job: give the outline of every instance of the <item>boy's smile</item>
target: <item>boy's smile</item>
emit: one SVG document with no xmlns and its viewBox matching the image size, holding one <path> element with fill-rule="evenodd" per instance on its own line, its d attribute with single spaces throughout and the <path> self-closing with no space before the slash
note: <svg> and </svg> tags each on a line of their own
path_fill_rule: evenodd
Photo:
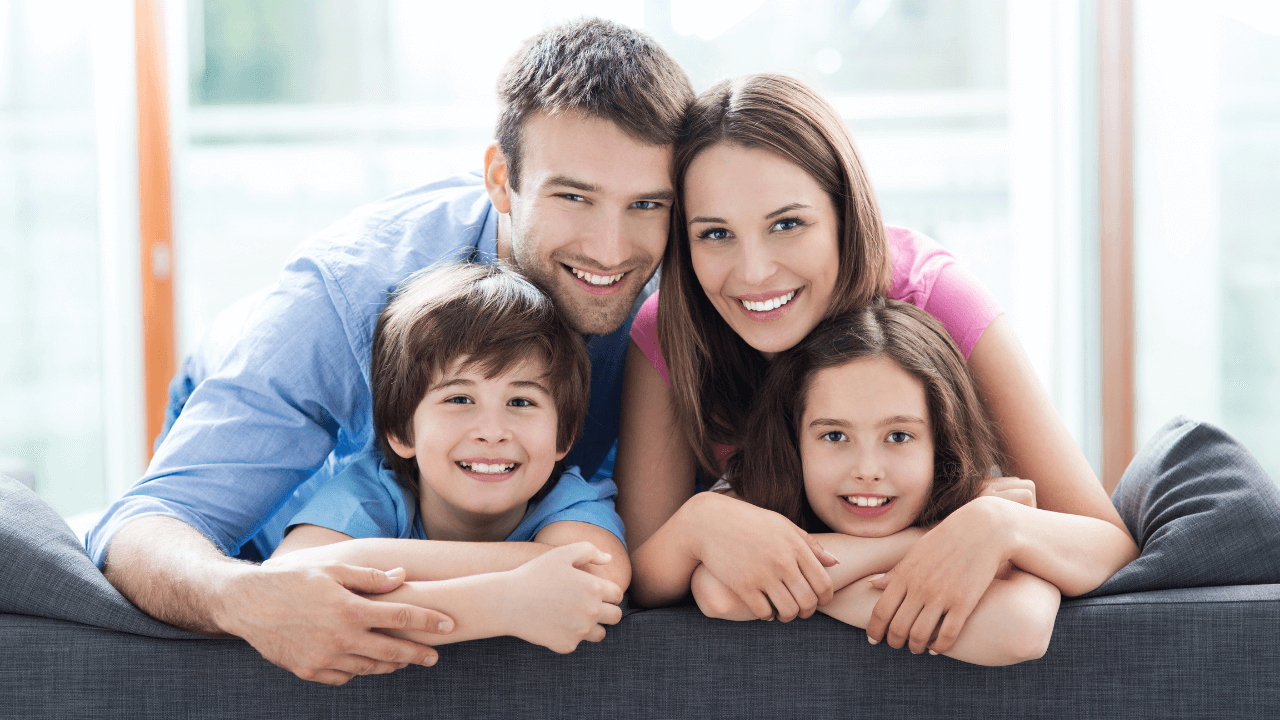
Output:
<svg viewBox="0 0 1280 720">
<path fill-rule="evenodd" d="M 464 357 L 430 387 L 414 413 L 412 445 L 388 437 L 389 443 L 398 456 L 416 458 L 420 476 L 419 493 L 423 524 L 430 540 L 503 541 L 524 517 L 528 500 L 542 488 L 565 453 L 557 451 L 557 408 L 545 384 L 545 365 L 539 360 L 529 360 L 491 378 L 466 365 Z"/>
</svg>

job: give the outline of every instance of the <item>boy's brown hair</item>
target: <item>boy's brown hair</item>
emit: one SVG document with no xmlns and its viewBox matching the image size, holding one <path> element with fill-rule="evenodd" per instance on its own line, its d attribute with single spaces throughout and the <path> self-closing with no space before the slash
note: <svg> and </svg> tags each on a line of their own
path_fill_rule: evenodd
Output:
<svg viewBox="0 0 1280 720">
<path fill-rule="evenodd" d="M 694 98 L 692 84 L 680 65 L 648 35 L 611 21 L 594 18 L 583 18 L 558 25 L 528 39 L 503 67 L 497 82 L 499 111 L 495 138 L 505 157 L 511 188 L 519 190 L 521 133 L 526 120 L 531 114 L 577 112 L 587 117 L 608 120 L 636 140 L 653 145 L 673 145 L 685 111 Z"/>
<path fill-rule="evenodd" d="M 588 410 L 591 365 L 582 337 L 569 326 L 548 296 L 505 264 L 456 263 L 432 267 L 415 274 L 401 284 L 379 316 L 375 330 L 370 368 L 374 426 L 380 449 L 400 485 L 417 499 L 420 479 L 416 459 L 397 456 L 387 440 L 388 435 L 409 446 L 414 443 L 413 415 L 431 386 L 460 359 L 465 367 L 490 378 L 533 358 L 544 363 L 546 381 L 557 410 L 557 451 L 566 452 L 577 438 Z M 563 466 L 558 462 L 551 479 L 558 478 Z M 538 495 L 553 486 L 550 481 Z"/>
<path fill-rule="evenodd" d="M 962 354 L 936 318 L 908 303 L 878 298 L 867 308 L 821 322 L 800 344 L 778 355 L 770 368 L 747 424 L 743 444 L 729 462 L 729 483 L 741 498 L 756 505 L 779 512 L 808 531 L 822 531 L 827 529 L 812 511 L 805 496 L 798 433 L 806 407 L 808 391 L 817 372 L 864 358 L 885 356 L 919 381 L 924 389 L 934 447 L 934 475 L 931 493 L 914 524 L 928 528 L 980 494 L 985 477 L 1000 462 L 999 438 L 983 406 Z"/>
</svg>

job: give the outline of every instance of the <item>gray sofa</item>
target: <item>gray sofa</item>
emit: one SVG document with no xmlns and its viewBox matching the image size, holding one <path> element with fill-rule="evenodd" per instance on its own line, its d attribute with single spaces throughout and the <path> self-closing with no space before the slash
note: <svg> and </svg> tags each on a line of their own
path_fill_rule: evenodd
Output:
<svg viewBox="0 0 1280 720">
<path fill-rule="evenodd" d="M 150 619 L 117 594 L 88 559 L 75 537 L 51 509 L 17 481 L 0 480 L 0 717 L 259 718 L 295 717 L 588 718 L 656 717 L 1083 718 L 1280 718 L 1280 525 L 1280 494 L 1236 443 L 1212 426 L 1178 420 L 1134 462 L 1115 499 L 1145 553 L 1090 597 L 1063 601 L 1049 650 L 1042 659 L 1006 668 L 986 668 L 866 643 L 864 632 L 821 616 L 788 624 L 723 622 L 704 618 L 693 606 L 628 612 L 601 644 L 586 644 L 565 657 L 509 637 L 443 647 L 438 666 L 360 678 L 338 689 L 302 681 L 266 662 L 243 641 L 202 639 Z M 1220 586 L 1226 575 L 1246 584 Z M 1179 589 L 1147 590 L 1154 583 Z"/>
</svg>

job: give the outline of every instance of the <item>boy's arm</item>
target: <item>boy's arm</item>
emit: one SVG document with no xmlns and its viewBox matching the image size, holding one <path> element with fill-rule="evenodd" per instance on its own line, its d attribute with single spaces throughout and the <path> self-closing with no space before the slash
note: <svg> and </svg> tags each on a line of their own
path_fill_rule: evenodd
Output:
<svg viewBox="0 0 1280 720">
<path fill-rule="evenodd" d="M 1056 586 L 1031 574 L 1010 567 L 994 580 L 963 627 L 956 641 L 943 655 L 974 664 L 993 666 L 1009 665 L 1041 657 L 1048 648 L 1061 596 Z M 872 578 L 863 578 L 837 592 L 832 602 L 819 610 L 830 616 L 856 627 L 865 628 L 882 591 L 872 586 Z M 917 648 L 912 644 L 912 652 L 923 652 L 924 646 Z"/>
<path fill-rule="evenodd" d="M 839 559 L 840 563 L 827 569 L 836 592 L 859 579 L 875 573 L 888 572 L 925 532 L 913 527 L 883 538 L 862 538 L 836 533 L 818 534 L 812 535 L 826 550 Z M 741 621 L 758 619 L 739 596 L 716 578 L 701 564 L 694 571 L 691 581 L 691 589 L 695 601 L 707 617 Z"/>
<path fill-rule="evenodd" d="M 587 540 L 612 558 L 605 563 L 585 565 L 584 570 L 626 588 L 630 578 L 630 566 L 625 547 L 611 532 L 598 526 L 576 521 L 560 521 L 549 524 L 538 532 L 534 542 L 459 542 L 380 538 L 352 539 L 350 535 L 314 525 L 305 524 L 294 526 L 267 564 L 280 565 L 301 562 L 337 562 L 349 565 L 387 570 L 404 567 L 408 581 L 436 581 L 513 570 L 557 547 Z"/>
</svg>

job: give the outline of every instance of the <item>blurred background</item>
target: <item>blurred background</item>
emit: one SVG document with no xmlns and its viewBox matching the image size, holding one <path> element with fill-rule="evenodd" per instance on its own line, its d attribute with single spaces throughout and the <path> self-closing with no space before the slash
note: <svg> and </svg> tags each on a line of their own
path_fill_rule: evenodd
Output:
<svg viewBox="0 0 1280 720">
<path fill-rule="evenodd" d="M 1004 306 L 1064 420 L 1098 471 L 1102 455 L 1098 179 L 1098 21 L 1096 0 L 651 0 L 442 3 L 407 0 L 171 0 L 157 3 L 165 57 L 173 222 L 171 240 L 148 258 L 153 272 L 174 280 L 177 354 L 189 352 L 221 309 L 271 282 L 296 244 L 365 202 L 448 174 L 477 170 L 495 118 L 493 86 L 499 67 L 525 37 L 554 22 L 587 12 L 647 30 L 682 62 L 700 91 L 721 78 L 757 70 L 792 73 L 819 87 L 846 118 L 875 184 L 886 220 L 928 233 L 959 256 Z M 141 476 L 150 446 L 144 419 L 135 9 L 132 0 L 0 0 L 0 471 L 22 479 L 68 518 L 100 508 Z M 1133 0 L 1134 358 L 1134 433 L 1139 444 L 1175 413 L 1217 422 L 1239 437 L 1280 478 L 1280 101 L 1280 3 L 1259 1 Z"/>
</svg>

